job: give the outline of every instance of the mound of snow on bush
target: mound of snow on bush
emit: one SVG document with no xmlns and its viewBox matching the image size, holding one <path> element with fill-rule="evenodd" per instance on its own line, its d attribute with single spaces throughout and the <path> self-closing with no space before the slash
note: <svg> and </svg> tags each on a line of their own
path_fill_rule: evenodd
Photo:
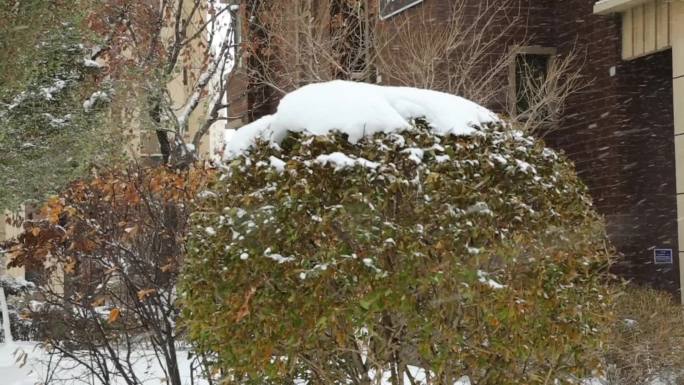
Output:
<svg viewBox="0 0 684 385">
<path fill-rule="evenodd" d="M 225 155 L 226 159 L 232 159 L 242 154 L 251 147 L 258 138 L 278 144 L 284 139 L 288 131 L 306 133 L 312 135 L 324 135 L 336 131 L 347 134 L 350 142 L 355 143 L 363 137 L 382 132 L 386 133 L 405 130 L 410 127 L 410 119 L 422 118 L 429 122 L 431 128 L 437 135 L 470 135 L 478 125 L 498 121 L 496 114 L 473 102 L 457 96 L 435 91 L 404 87 L 392 87 L 363 83 L 344 81 L 332 81 L 323 83 L 307 85 L 285 96 L 280 103 L 275 114 L 266 116 L 239 129 L 226 143 Z"/>
</svg>

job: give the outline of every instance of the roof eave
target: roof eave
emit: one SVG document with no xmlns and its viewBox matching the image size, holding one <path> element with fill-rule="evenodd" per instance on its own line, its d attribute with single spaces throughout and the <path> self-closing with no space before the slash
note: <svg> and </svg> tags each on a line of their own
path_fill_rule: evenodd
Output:
<svg viewBox="0 0 684 385">
<path fill-rule="evenodd" d="M 594 14 L 605 15 L 607 14 L 623 12 L 633 7 L 644 3 L 650 0 L 601 0 L 594 4 Z"/>
</svg>

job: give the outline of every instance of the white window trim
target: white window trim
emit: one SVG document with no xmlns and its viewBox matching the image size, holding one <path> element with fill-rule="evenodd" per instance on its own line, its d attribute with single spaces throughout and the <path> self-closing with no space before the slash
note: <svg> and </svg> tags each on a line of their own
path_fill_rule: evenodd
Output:
<svg viewBox="0 0 684 385">
<path fill-rule="evenodd" d="M 424 0 L 415 0 L 394 11 L 386 15 L 384 15 L 380 14 L 379 18 L 383 21 L 388 19 L 406 10 L 424 2 Z M 378 0 L 378 8 L 381 8 L 380 3 L 381 5 L 380 0 Z M 379 9 L 379 13 L 383 10 Z"/>
</svg>

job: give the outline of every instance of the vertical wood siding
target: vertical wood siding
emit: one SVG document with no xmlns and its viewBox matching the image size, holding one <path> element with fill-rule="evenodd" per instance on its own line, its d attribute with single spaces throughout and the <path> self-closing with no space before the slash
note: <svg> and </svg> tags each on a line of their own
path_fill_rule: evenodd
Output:
<svg viewBox="0 0 684 385">
<path fill-rule="evenodd" d="M 654 53 L 671 47 L 670 30 L 670 3 L 665 0 L 652 0 L 636 6 L 622 13 L 622 58 L 628 60 Z"/>
</svg>

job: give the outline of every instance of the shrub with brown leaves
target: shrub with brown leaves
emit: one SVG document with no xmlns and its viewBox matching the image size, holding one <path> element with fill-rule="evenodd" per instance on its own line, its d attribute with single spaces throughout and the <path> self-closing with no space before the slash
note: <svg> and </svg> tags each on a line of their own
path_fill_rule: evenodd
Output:
<svg viewBox="0 0 684 385">
<path fill-rule="evenodd" d="M 122 171 L 114 170 L 74 183 L 60 195 L 49 200 L 42 209 L 39 220 L 25 222 L 24 232 L 15 243 L 9 246 L 13 266 L 21 266 L 42 272 L 38 292 L 43 303 L 31 316 L 50 329 L 43 333 L 50 350 L 87 368 L 87 372 L 106 384 L 115 376 L 128 385 L 142 384 L 141 373 L 134 372 L 130 352 L 151 347 L 165 371 L 167 384 L 181 385 L 176 349 L 183 336 L 175 325 L 180 311 L 177 305 L 175 287 L 184 252 L 184 240 L 194 199 L 212 176 L 212 170 L 201 168 L 179 171 L 163 168 L 147 168 L 133 167 Z"/>
</svg>

